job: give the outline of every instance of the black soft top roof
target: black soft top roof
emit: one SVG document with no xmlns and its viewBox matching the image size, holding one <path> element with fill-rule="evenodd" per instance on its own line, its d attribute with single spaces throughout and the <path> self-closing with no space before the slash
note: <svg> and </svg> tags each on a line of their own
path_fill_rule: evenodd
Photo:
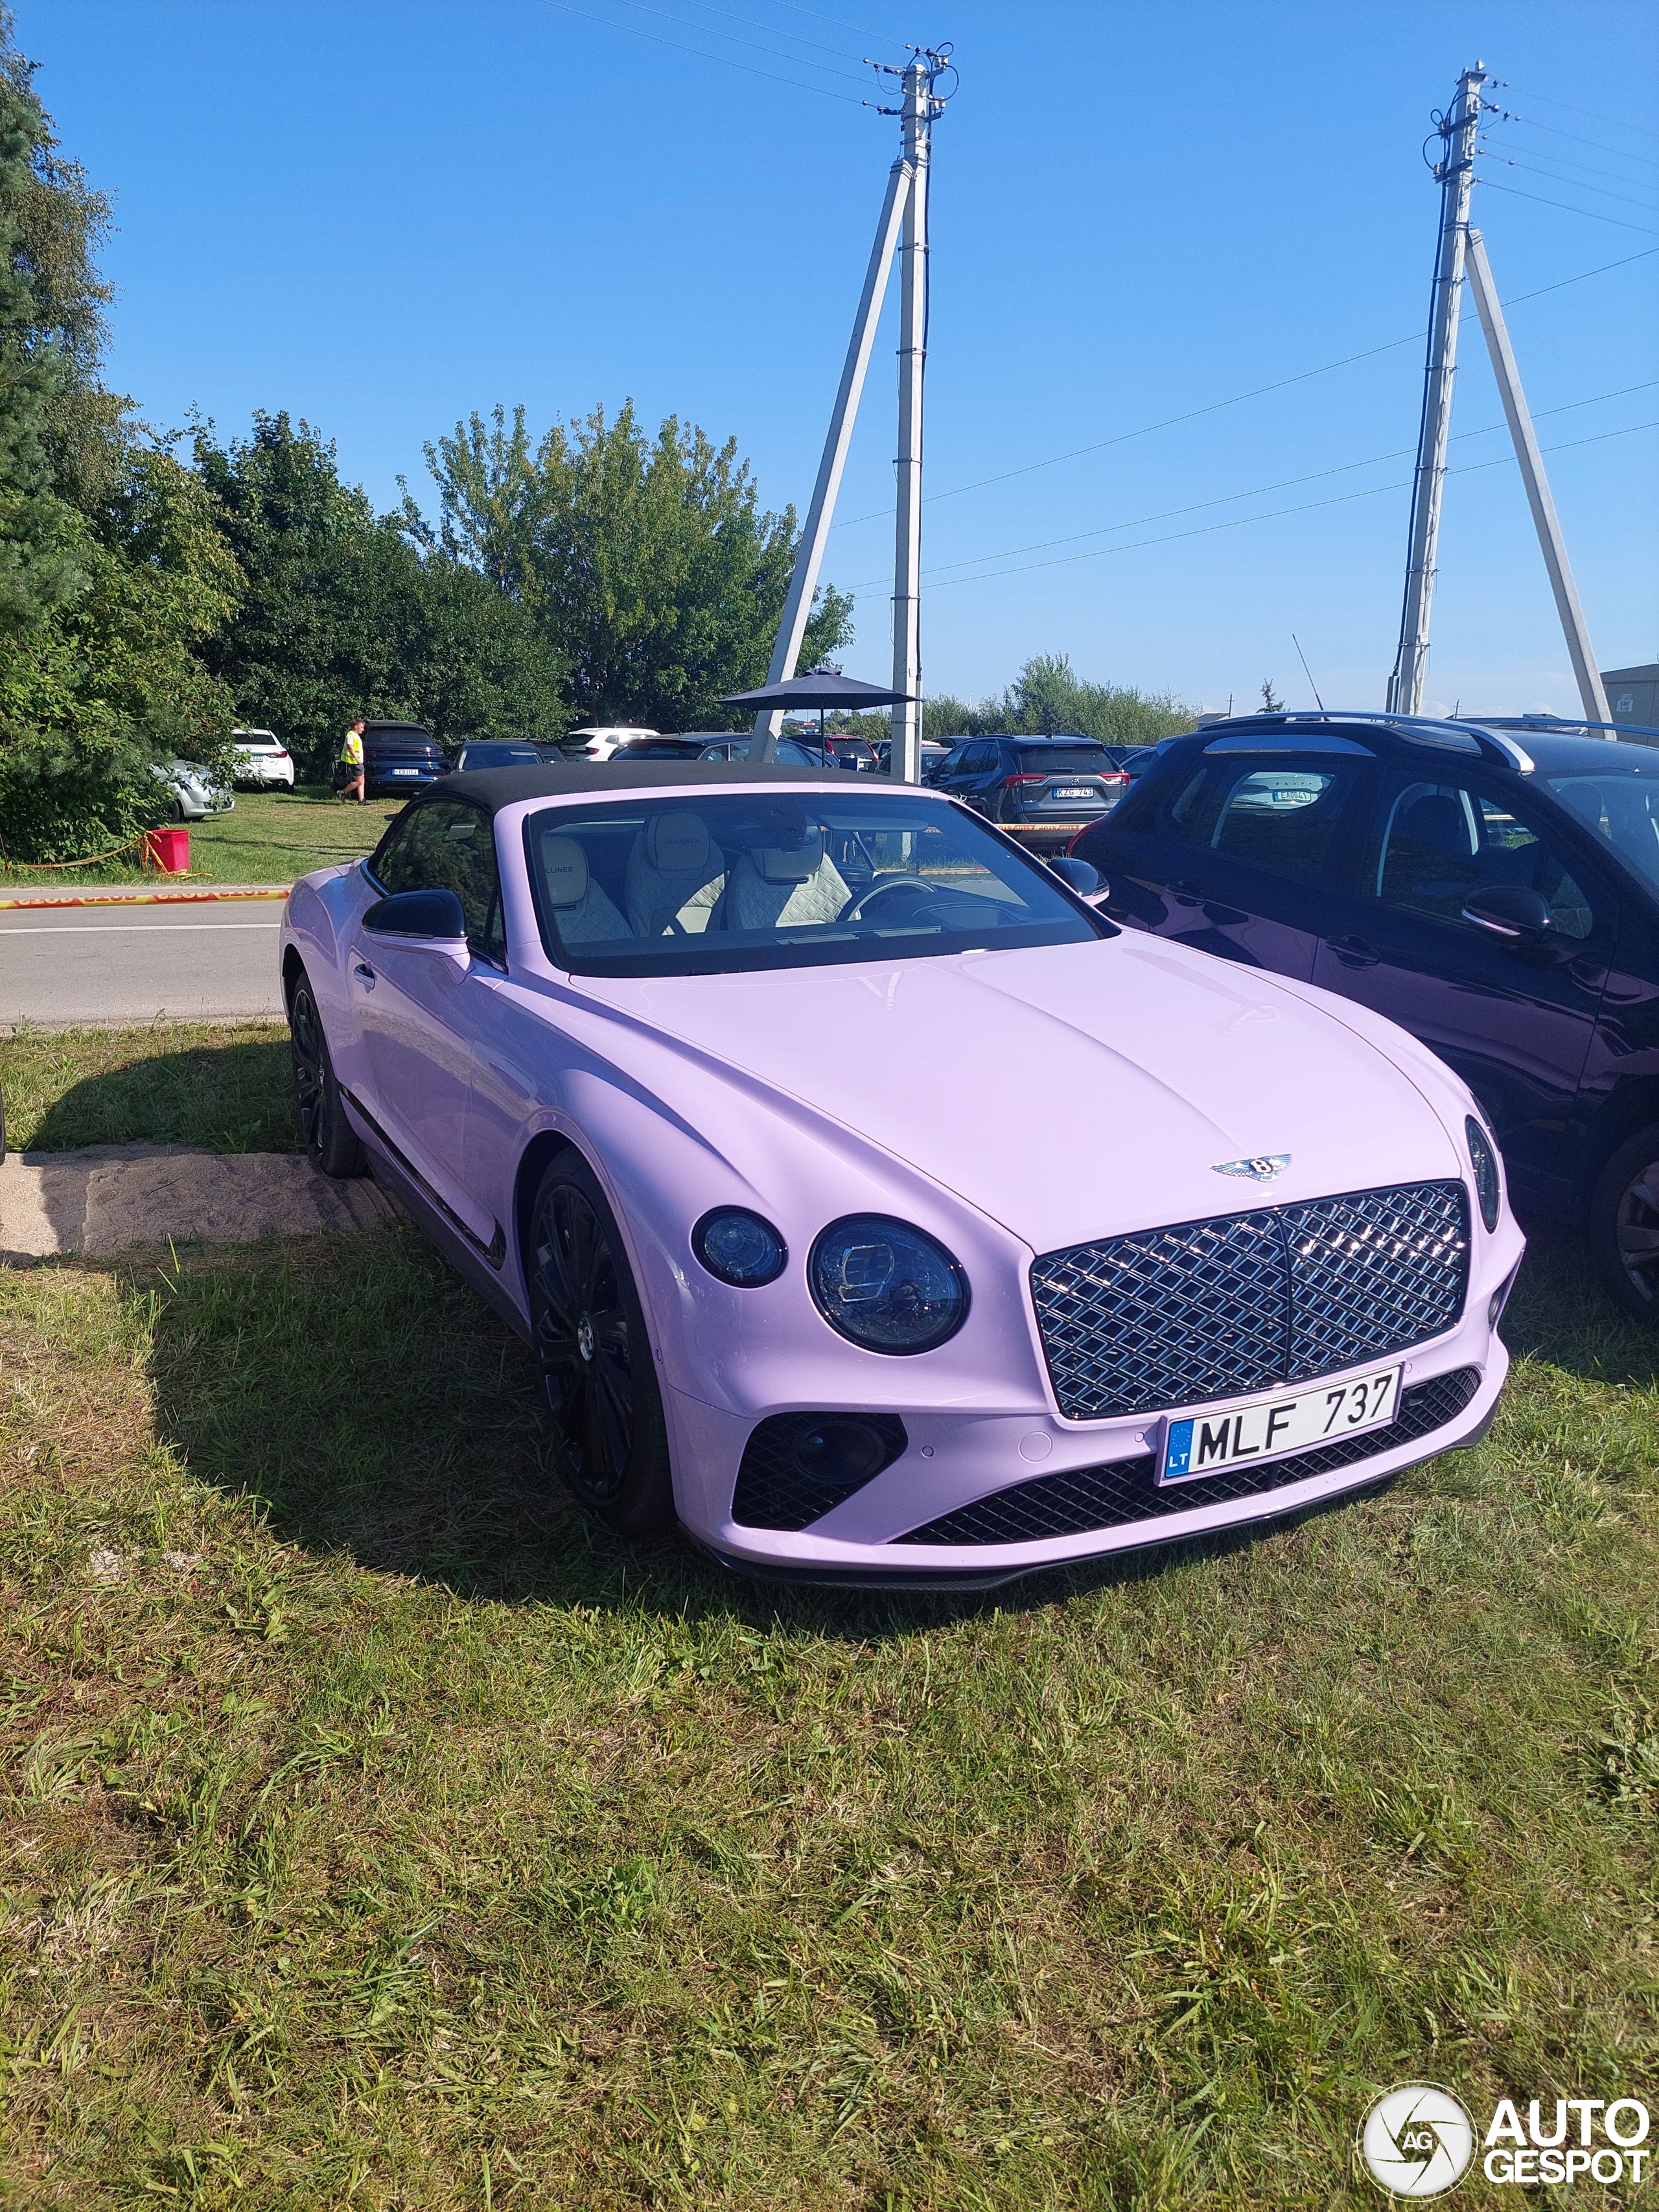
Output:
<svg viewBox="0 0 1659 2212">
<path fill-rule="evenodd" d="M 745 784 L 819 786 L 847 797 L 849 780 L 842 770 L 745 763 L 642 761 L 622 765 L 583 763 L 488 769 L 441 778 L 426 788 L 433 792 L 462 797 L 493 812 L 512 804 L 544 798 L 592 798 L 694 788 L 733 788 Z"/>
</svg>

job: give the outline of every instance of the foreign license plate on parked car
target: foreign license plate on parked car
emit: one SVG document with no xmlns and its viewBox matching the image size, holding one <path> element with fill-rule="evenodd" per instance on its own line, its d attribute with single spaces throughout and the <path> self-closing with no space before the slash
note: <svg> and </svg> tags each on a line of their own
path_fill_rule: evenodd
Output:
<svg viewBox="0 0 1659 2212">
<path fill-rule="evenodd" d="M 1163 1484 L 1185 1481 L 1254 1461 L 1274 1458 L 1388 1424 L 1396 1412 L 1401 1369 L 1397 1366 L 1339 1384 L 1320 1386 L 1238 1409 L 1173 1420 L 1169 1424 L 1157 1480 Z"/>
<path fill-rule="evenodd" d="M 1101 795 L 1097 788 L 1092 786 L 1072 786 L 1053 789 L 1049 795 L 1051 799 L 1062 801 L 1091 800 L 1097 799 Z"/>
<path fill-rule="evenodd" d="M 414 768 L 404 767 L 403 768 L 394 768 L 391 772 L 393 776 L 402 776 L 413 777 L 418 775 L 419 770 Z"/>
</svg>

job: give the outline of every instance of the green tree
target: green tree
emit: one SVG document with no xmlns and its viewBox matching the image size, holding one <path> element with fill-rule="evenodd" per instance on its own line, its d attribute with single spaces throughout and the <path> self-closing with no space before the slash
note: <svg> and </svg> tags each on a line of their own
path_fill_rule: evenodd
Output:
<svg viewBox="0 0 1659 2212">
<path fill-rule="evenodd" d="M 103 389 L 98 374 L 106 293 L 91 253 L 107 225 L 107 204 L 62 155 L 33 87 L 33 67 L 15 50 L 10 15 L 0 9 L 0 847 L 12 860 L 52 862 L 102 851 L 161 817 L 167 803 L 149 768 L 160 757 L 183 751 L 211 763 L 225 746 L 230 702 L 198 661 L 195 650 L 228 612 L 240 579 L 199 486 L 167 447 L 129 422 L 125 404 Z"/>
<path fill-rule="evenodd" d="M 256 415 L 251 435 L 220 447 L 205 424 L 196 437 L 196 464 L 246 581 L 234 618 L 206 647 L 207 662 L 231 689 L 240 720 L 277 731 L 312 775 L 326 775 L 343 728 L 354 715 L 422 720 L 442 742 L 465 734 L 556 737 L 566 726 L 562 660 L 542 639 L 524 608 L 440 543 L 414 543 L 398 519 L 377 518 L 364 492 L 341 483 L 334 444 L 283 413 Z"/>
<path fill-rule="evenodd" d="M 1040 654 L 1028 659 L 1003 695 L 973 703 L 945 694 L 928 699 L 924 708 L 924 733 L 930 738 L 1075 732 L 1117 744 L 1149 744 L 1194 726 L 1197 713 L 1167 694 L 1146 694 L 1135 688 L 1079 678 L 1065 654 Z"/>
<path fill-rule="evenodd" d="M 76 363 L 53 284 L 67 296 L 75 288 L 67 272 L 51 269 L 64 244 L 43 211 L 54 197 L 53 137 L 33 85 L 33 67 L 14 47 L 10 12 L 0 9 L 0 633 L 14 639 L 25 635 L 84 590 L 88 583 L 73 508 L 57 493 L 50 447 L 52 422 L 75 380 Z M 96 350 L 96 320 L 83 345 Z"/>
<path fill-rule="evenodd" d="M 795 512 L 763 513 L 752 473 L 732 440 L 717 448 L 702 430 L 670 417 L 650 436 L 628 402 L 612 421 L 601 407 L 574 424 L 556 424 L 533 448 L 521 409 L 471 418 L 426 451 L 441 501 L 434 544 L 522 605 L 568 658 L 571 705 L 577 719 L 641 722 L 665 728 L 726 725 L 720 696 L 763 681 L 797 548 Z M 851 600 L 828 586 L 819 590 L 799 663 L 810 667 L 850 636 Z M 410 501 L 405 516 L 411 532 L 424 528 Z"/>
</svg>

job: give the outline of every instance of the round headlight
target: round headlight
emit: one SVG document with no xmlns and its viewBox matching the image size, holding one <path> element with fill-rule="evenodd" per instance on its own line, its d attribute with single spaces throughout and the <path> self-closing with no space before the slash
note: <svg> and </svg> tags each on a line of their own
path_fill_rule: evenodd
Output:
<svg viewBox="0 0 1659 2212">
<path fill-rule="evenodd" d="M 1481 1218 L 1488 1234 L 1498 1227 L 1501 1200 L 1501 1183 L 1495 1151 L 1483 1127 L 1473 1116 L 1466 1117 L 1466 1132 Z"/>
<path fill-rule="evenodd" d="M 703 1266 L 720 1280 L 736 1287 L 757 1287 L 771 1282 L 781 1273 L 787 1258 L 787 1248 L 780 1234 L 760 1216 L 741 1209 L 722 1208 L 705 1215 L 696 1226 L 691 1240 L 694 1251 Z"/>
<path fill-rule="evenodd" d="M 825 1229 L 814 1243 L 808 1265 L 809 1288 L 822 1315 L 838 1332 L 865 1348 L 893 1355 L 931 1351 L 956 1334 L 969 1310 L 969 1286 L 962 1268 L 947 1250 L 918 1230 L 896 1220 L 876 1215 L 846 1218 Z"/>
</svg>

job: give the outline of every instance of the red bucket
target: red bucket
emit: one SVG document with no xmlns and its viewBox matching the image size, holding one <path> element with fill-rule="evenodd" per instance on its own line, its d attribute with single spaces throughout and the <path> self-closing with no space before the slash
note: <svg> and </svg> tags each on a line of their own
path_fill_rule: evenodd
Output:
<svg viewBox="0 0 1659 2212">
<path fill-rule="evenodd" d="M 187 874 L 191 866 L 189 830 L 184 828 L 168 827 L 150 830 L 146 835 L 144 850 L 146 861 L 165 873 Z"/>
</svg>

